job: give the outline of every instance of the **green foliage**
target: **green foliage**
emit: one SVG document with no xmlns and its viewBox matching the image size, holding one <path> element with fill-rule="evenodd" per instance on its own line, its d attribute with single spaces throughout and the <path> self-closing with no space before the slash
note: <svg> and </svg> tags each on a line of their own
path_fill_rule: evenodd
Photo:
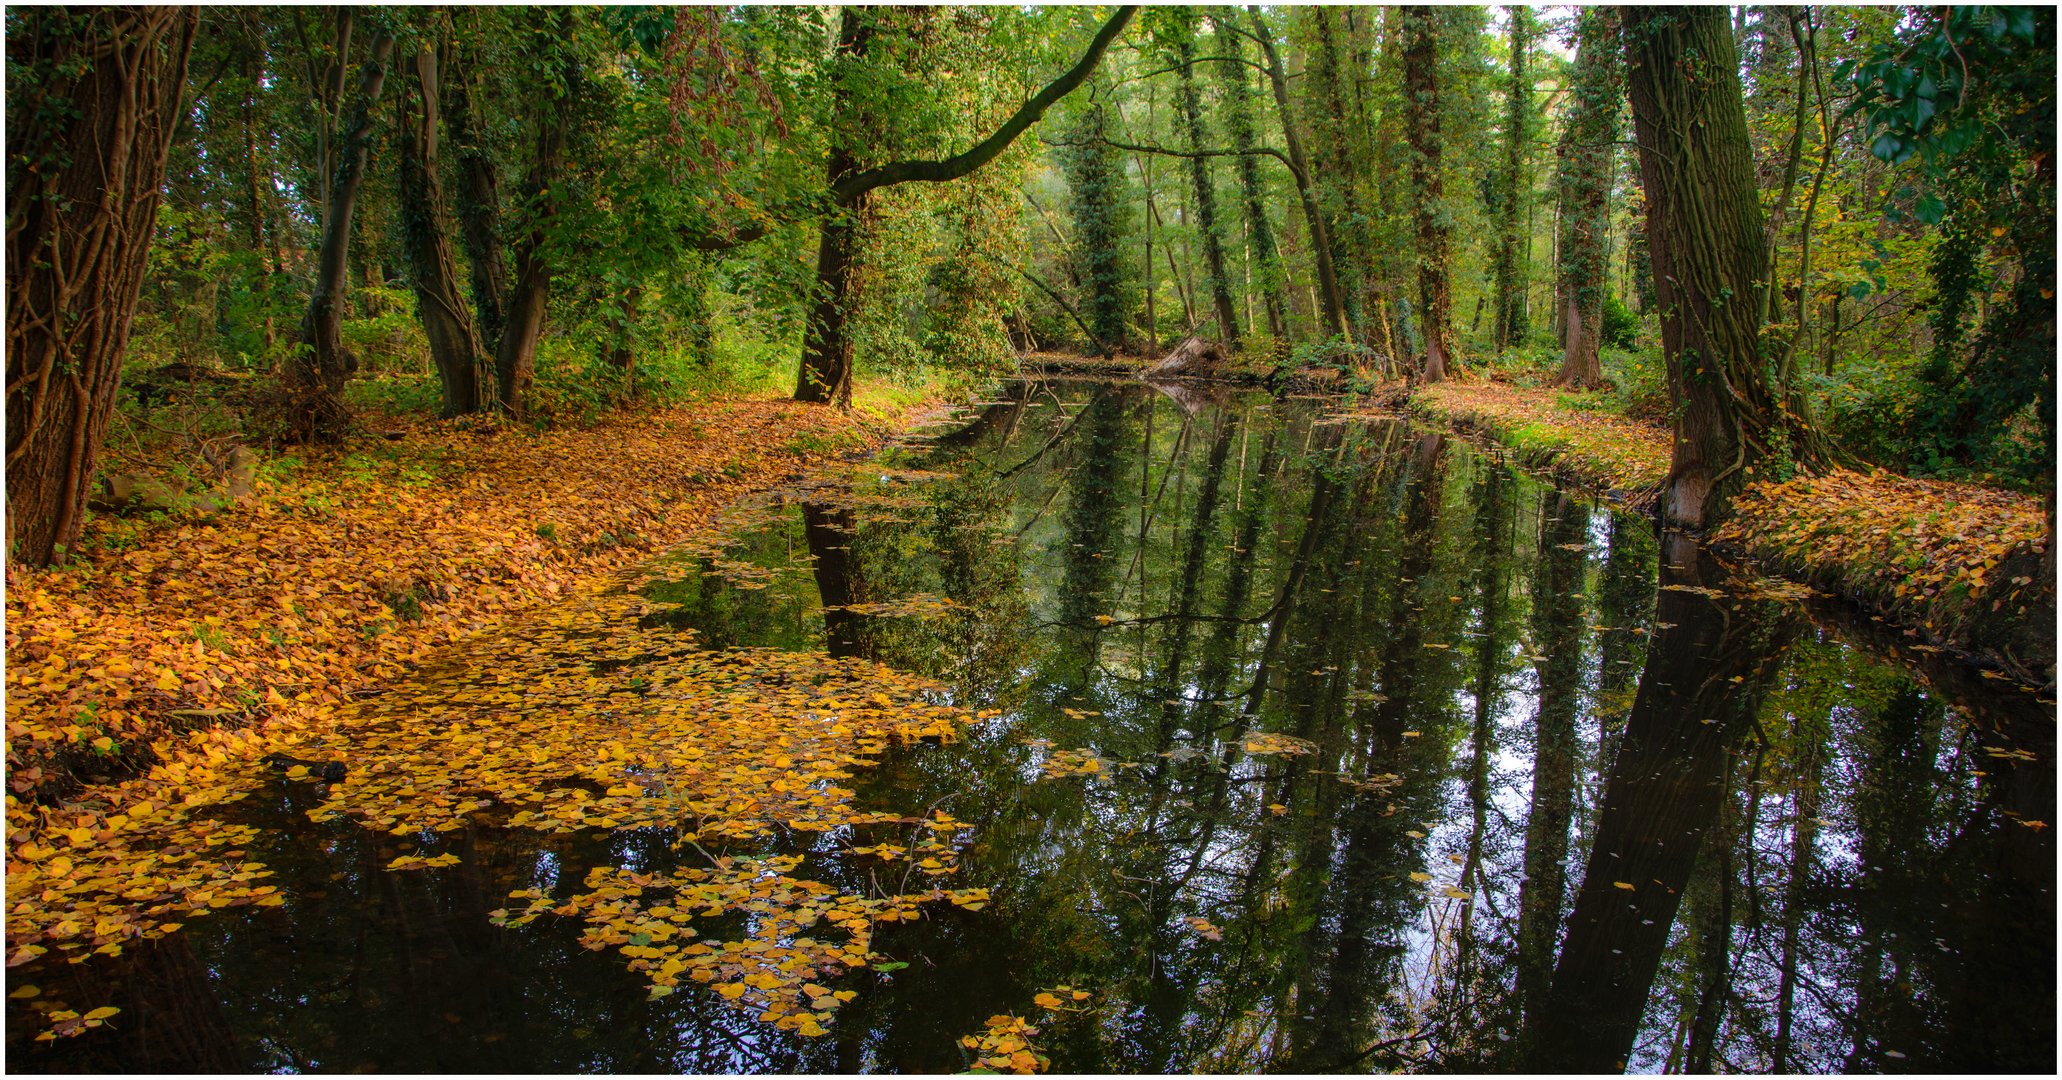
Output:
<svg viewBox="0 0 2062 1080">
<path fill-rule="evenodd" d="M 1602 298 L 1602 342 L 1618 349 L 1631 350 L 1637 348 L 1637 339 L 1641 326 L 1640 318 L 1628 308 L 1616 293 L 1606 293 Z"/>
</svg>

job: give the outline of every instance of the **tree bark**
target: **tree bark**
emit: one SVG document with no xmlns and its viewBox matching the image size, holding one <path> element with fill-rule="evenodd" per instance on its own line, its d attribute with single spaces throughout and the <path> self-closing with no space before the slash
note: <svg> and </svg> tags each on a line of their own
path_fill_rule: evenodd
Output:
<svg viewBox="0 0 2062 1080">
<path fill-rule="evenodd" d="M 398 90 L 399 201 L 407 255 L 418 308 L 442 390 L 442 416 L 449 417 L 480 410 L 479 356 L 472 323 L 458 289 L 455 262 L 445 228 L 445 206 L 438 175 L 439 127 L 439 70 L 435 55 L 425 51 L 403 62 L 403 75 L 412 71 L 421 100 L 419 111 L 405 82 Z"/>
<path fill-rule="evenodd" d="M 349 127 L 331 140 L 334 173 L 326 177 L 326 210 L 313 290 L 301 328 L 301 348 L 289 366 L 288 426 L 291 436 L 298 441 L 341 441 L 350 419 L 339 394 L 357 365 L 356 357 L 345 351 L 341 338 L 342 301 L 348 282 L 349 245 L 356 200 L 363 180 L 370 149 L 374 107 L 381 94 L 394 41 L 384 32 L 374 38 L 369 55 L 360 70 L 356 108 Z"/>
<path fill-rule="evenodd" d="M 106 426 L 112 414 L 131 321 L 153 234 L 169 144 L 178 116 L 197 23 L 197 8 L 27 8 L 10 12 L 6 46 L 10 86 L 34 82 L 8 95 L 6 379 L 6 478 L 9 554 L 24 563 L 48 566 L 76 545 Z"/>
<path fill-rule="evenodd" d="M 578 62 L 570 51 L 556 57 L 560 68 L 557 98 L 540 103 L 537 120 L 535 152 L 524 186 L 522 207 L 528 227 L 515 245 L 515 275 L 506 310 L 506 321 L 494 351 L 498 406 L 506 417 L 525 419 L 538 346 L 545 319 L 552 274 L 547 231 L 557 211 L 554 184 L 561 169 L 568 116 L 583 77 Z M 562 34 L 566 25 L 561 19 L 546 24 Z M 539 81 L 539 90 L 551 94 Z"/>
<path fill-rule="evenodd" d="M 852 344 L 845 330 L 857 225 L 864 212 L 867 193 L 880 187 L 907 182 L 945 182 L 967 175 L 998 156 L 1025 130 L 1037 122 L 1050 107 L 1085 81 L 1110 45 L 1137 12 L 1136 5 L 1121 7 L 1109 18 L 1076 64 L 1041 90 L 986 139 L 966 151 L 941 160 L 901 161 L 861 170 L 851 148 L 835 141 L 826 163 L 827 187 L 840 212 L 823 223 L 819 237 L 816 298 L 806 329 L 794 400 L 849 407 L 853 366 Z M 836 51 L 862 57 L 873 27 L 849 6 L 842 15 Z M 763 236 L 769 227 L 761 224 L 706 243 L 694 239 L 695 246 L 720 250 Z M 834 113 L 845 112 L 850 98 L 841 88 L 834 90 Z"/>
<path fill-rule="evenodd" d="M 494 163 L 474 115 L 469 58 L 463 47 L 455 44 L 449 58 L 450 75 L 443 87 L 447 122 L 459 179 L 456 210 L 469 264 L 477 331 L 484 352 L 497 353 L 506 318 L 508 273 L 498 228 L 500 196 Z"/>
<path fill-rule="evenodd" d="M 1494 333 L 1499 354 L 1525 339 L 1530 330 L 1524 294 L 1528 268 L 1520 262 L 1523 251 L 1519 231 L 1530 187 L 1524 170 L 1530 141 L 1531 85 L 1528 62 L 1533 30 L 1530 7 L 1513 5 L 1506 9 L 1510 22 L 1510 70 L 1506 102 L 1504 160 L 1495 217 L 1497 234 L 1494 264 L 1496 297 Z"/>
<path fill-rule="evenodd" d="M 1236 351 L 1241 337 L 1240 328 L 1227 274 L 1221 227 L 1217 212 L 1214 188 L 1206 157 L 1190 157 L 1191 177 L 1213 309 L 1225 343 Z M 1194 74 L 1195 53 L 1192 21 L 1184 21 L 1176 45 L 1177 56 L 1180 61 L 1178 99 L 1184 133 L 1192 151 L 1201 151 L 1205 144 L 1201 113 L 1201 97 Z"/>
<path fill-rule="evenodd" d="M 1450 323 L 1449 228 L 1443 210 L 1443 141 L 1439 80 L 1440 11 L 1408 6 L 1401 10 L 1404 38 L 1404 92 L 1416 225 L 1420 314 L 1426 353 L 1418 376 L 1425 383 L 1441 382 L 1458 363 L 1453 351 Z"/>
<path fill-rule="evenodd" d="M 1740 82 L 1734 67 L 1711 60 L 1735 55 L 1730 28 L 1722 8 L 1622 8 L 1631 102 L 1647 207 L 1647 240 L 1655 281 L 1674 417 L 1673 455 L 1661 510 L 1666 519 L 1688 527 L 1708 527 L 1730 515 L 1730 501 L 1764 457 L 1808 467 L 1819 465 L 1817 440 L 1808 423 L 1783 408 L 1784 393 L 1765 368 L 1760 341 L 1760 297 L 1755 284 L 1766 266 L 1762 220 Z"/>
<path fill-rule="evenodd" d="M 1239 163 L 1251 250 L 1269 329 L 1279 349 L 1286 349 L 1287 339 L 1284 286 L 1281 263 L 1260 179 L 1258 157 L 1248 153 L 1254 146 L 1253 100 L 1239 37 L 1230 23 L 1220 20 L 1216 34 L 1220 53 L 1237 59 L 1218 65 L 1225 93 L 1227 129 L 1233 149 L 1241 151 Z"/>
<path fill-rule="evenodd" d="M 1585 389 L 1603 382 L 1599 354 L 1606 281 L 1606 244 L 1609 226 L 1609 202 L 1616 150 L 1621 82 L 1615 12 L 1607 7 L 1582 8 L 1577 17 L 1579 43 L 1573 78 L 1572 111 L 1562 147 L 1561 182 L 1566 210 L 1562 220 L 1560 297 L 1563 305 L 1564 357 L 1555 384 Z"/>
<path fill-rule="evenodd" d="M 1310 169 L 1290 104 L 1284 67 L 1259 7 L 1255 5 L 1248 8 L 1254 35 L 1262 50 L 1283 130 L 1285 146 L 1310 238 L 1326 332 L 1344 338 L 1350 334 L 1334 260 L 1329 227 L 1316 201 L 1310 178 Z"/>
</svg>

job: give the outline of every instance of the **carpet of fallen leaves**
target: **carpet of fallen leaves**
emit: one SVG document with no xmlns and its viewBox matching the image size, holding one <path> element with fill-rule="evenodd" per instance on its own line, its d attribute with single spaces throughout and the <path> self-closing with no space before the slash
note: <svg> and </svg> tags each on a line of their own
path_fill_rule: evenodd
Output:
<svg viewBox="0 0 2062 1080">
<path fill-rule="evenodd" d="M 1836 470 L 1823 476 L 1751 483 L 1735 501 L 1736 517 L 1716 530 L 1712 539 L 1738 546 L 1760 560 L 1861 597 L 1884 612 L 1951 642 L 1993 637 L 1971 623 L 2012 626 L 2053 619 L 2053 583 L 2039 565 L 2046 548 L 2046 518 L 2039 498 L 1974 485 L 1903 477 L 1891 473 Z M 2007 655 L 2002 657 L 2020 676 L 2042 681 L 2038 658 Z"/>
<path fill-rule="evenodd" d="M 291 725 L 210 744 L 199 760 L 161 764 L 147 776 L 102 793 L 120 811 L 70 832 L 51 830 L 15 846 L 7 880 L 9 966 L 58 950 L 75 962 L 167 933 L 221 908 L 282 903 L 269 869 L 243 858 L 254 831 L 222 820 L 228 806 L 260 788 L 278 765 L 259 753 L 273 747 L 290 755 L 289 777 L 314 782 L 323 762 L 347 766 L 309 818 L 340 819 L 422 843 L 387 869 L 420 873 L 458 862 L 457 854 L 436 851 L 442 836 L 473 825 L 556 833 L 664 828 L 684 867 L 667 871 L 595 866 L 572 896 L 519 889 L 494 920 L 517 928 L 547 914 L 583 919 L 587 948 L 614 951 L 662 997 L 690 980 L 782 1029 L 816 1036 L 853 992 L 825 985 L 846 971 L 875 963 L 874 930 L 940 902 L 977 910 L 990 900 L 985 889 L 947 889 L 964 826 L 947 815 L 860 811 L 845 781 L 894 745 L 951 741 L 976 716 L 938 702 L 942 687 L 869 661 L 762 649 L 700 650 L 690 634 L 644 618 L 664 608 L 630 591 L 636 573 L 450 649 L 382 694 L 341 707 L 325 725 Z M 860 895 L 809 878 L 800 853 L 831 832 L 852 839 L 834 857 L 863 861 L 894 886 Z"/>
<path fill-rule="evenodd" d="M 177 518 L 153 526 L 98 516 L 71 564 L 42 572 L 9 566 L 6 594 L 6 673 L 10 843 L 20 843 L 16 794 L 49 804 L 84 780 L 108 778 L 240 740 L 237 729 L 280 719 L 306 719 L 392 677 L 435 649 L 524 610 L 534 609 L 691 534 L 715 508 L 812 460 L 865 442 L 862 423 L 826 410 L 770 400 L 725 399 L 664 411 L 622 415 L 589 429 L 545 433 L 456 422 L 421 425 L 397 442 L 377 441 L 308 459 L 292 476 L 261 484 L 256 497 L 214 516 Z M 98 831 L 92 809 L 51 825 Z"/>
<path fill-rule="evenodd" d="M 1671 435 L 1665 427 L 1580 408 L 1580 396 L 1564 391 L 1528 388 L 1486 380 L 1446 381 L 1412 390 L 1408 400 L 1411 411 L 1465 430 L 1475 430 L 1515 450 L 1526 464 L 1558 472 L 1590 486 L 1642 494 L 1656 490 L 1668 473 Z"/>
</svg>

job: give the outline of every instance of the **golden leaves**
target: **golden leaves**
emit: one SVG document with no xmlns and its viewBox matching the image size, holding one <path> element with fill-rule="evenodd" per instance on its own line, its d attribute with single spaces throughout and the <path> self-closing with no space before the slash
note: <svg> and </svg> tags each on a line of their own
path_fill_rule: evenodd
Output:
<svg viewBox="0 0 2062 1080">
<path fill-rule="evenodd" d="M 972 1051 L 973 1061 L 970 1068 L 1017 1074 L 1040 1073 L 1051 1066 L 1050 1058 L 1038 1052 L 1030 1040 L 1040 1029 L 1020 1018 L 1009 1015 L 994 1015 L 987 1020 L 982 1033 L 963 1037 L 960 1041 L 961 1046 Z"/>
<path fill-rule="evenodd" d="M 1274 733 L 1255 733 L 1245 736 L 1243 747 L 1246 753 L 1256 755 L 1302 756 L 1314 752 L 1318 745 L 1305 739 Z"/>
</svg>

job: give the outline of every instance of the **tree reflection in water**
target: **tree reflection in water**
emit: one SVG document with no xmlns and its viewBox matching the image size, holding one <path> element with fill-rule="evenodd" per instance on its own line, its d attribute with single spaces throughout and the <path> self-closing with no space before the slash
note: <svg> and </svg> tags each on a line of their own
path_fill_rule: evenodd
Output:
<svg viewBox="0 0 2062 1080">
<path fill-rule="evenodd" d="M 1001 711 L 958 744 L 896 753 L 854 780 L 863 804 L 939 808 L 972 825 L 954 886 L 990 888 L 992 904 L 882 930 L 876 946 L 908 968 L 847 977 L 857 996 L 820 1040 L 782 1035 L 694 990 L 649 1003 L 632 977 L 546 921 L 517 935 L 484 922 L 511 887 L 555 887 L 597 862 L 658 866 L 665 838 L 474 833 L 465 864 L 437 876 L 383 874 L 384 840 L 350 826 L 311 826 L 287 803 L 260 809 L 291 904 L 277 913 L 221 914 L 136 955 L 63 971 L 67 1001 L 127 1001 L 120 1029 L 33 1049 L 12 1012 L 9 1044 L 19 1068 L 539 1068 L 672 1071 L 961 1070 L 957 1041 L 998 1012 L 1040 1017 L 1039 1045 L 1060 1071 L 2053 1070 L 2053 716 L 2023 693 L 1905 651 L 1865 622 L 1753 594 L 1687 539 L 1529 478 L 1465 443 L 1390 420 L 1327 421 L 1310 404 L 1232 395 L 1176 401 L 1137 385 L 1018 386 L 962 428 L 843 487 L 811 485 L 725 554 L 776 570 L 765 589 L 693 574 L 648 589 L 709 646 L 819 647 L 934 673 L 967 705 Z M 864 893 L 876 885 L 829 842 L 810 856 L 821 881 Z M 1057 749 L 1094 752 L 1099 775 L 1045 778 L 1039 766 Z M 1093 992 L 1081 1013 L 1040 1011 L 1032 995 L 1061 983 Z"/>
</svg>

